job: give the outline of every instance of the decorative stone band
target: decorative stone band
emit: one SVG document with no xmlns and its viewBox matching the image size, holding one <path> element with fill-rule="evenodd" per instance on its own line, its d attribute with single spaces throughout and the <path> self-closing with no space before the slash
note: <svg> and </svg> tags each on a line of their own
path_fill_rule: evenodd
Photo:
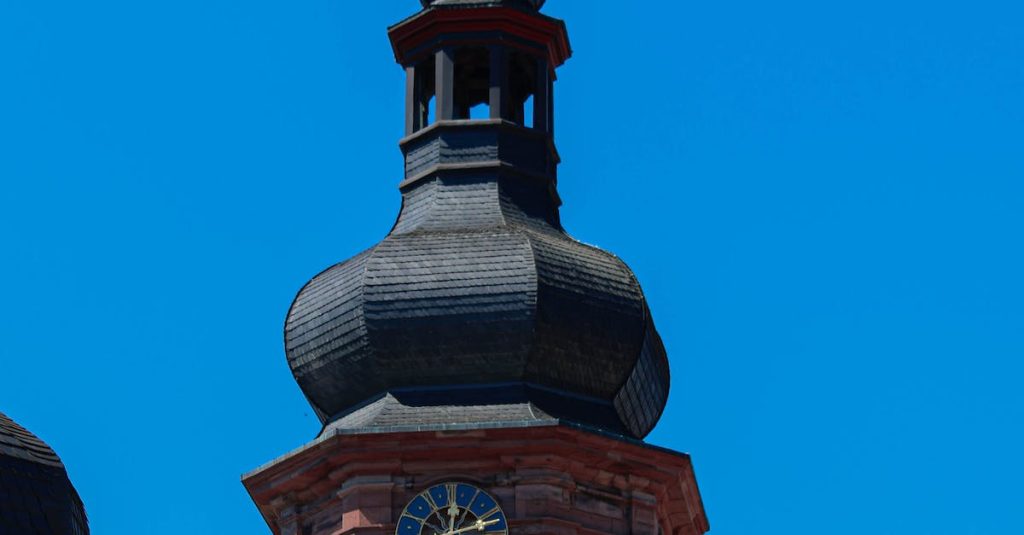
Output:
<svg viewBox="0 0 1024 535">
<path fill-rule="evenodd" d="M 564 424 L 527 423 L 499 428 L 480 426 L 457 430 L 333 435 L 319 439 L 265 467 L 244 476 L 242 481 L 275 535 L 334 535 L 338 534 L 393 535 L 405 505 L 422 492 L 446 481 L 467 482 L 482 489 L 497 500 L 507 516 L 510 533 L 600 533 L 618 535 L 701 535 L 710 529 L 688 455 Z"/>
</svg>

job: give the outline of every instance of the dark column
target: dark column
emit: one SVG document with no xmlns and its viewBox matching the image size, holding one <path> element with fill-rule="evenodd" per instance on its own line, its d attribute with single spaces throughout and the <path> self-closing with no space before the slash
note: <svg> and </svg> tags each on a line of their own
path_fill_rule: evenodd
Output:
<svg viewBox="0 0 1024 535">
<path fill-rule="evenodd" d="M 536 87 L 534 97 L 533 128 L 544 131 L 548 131 L 550 118 L 549 111 L 550 96 L 549 91 L 551 86 L 550 81 L 550 72 L 546 59 L 537 60 Z"/>
<path fill-rule="evenodd" d="M 550 134 L 554 135 L 555 131 L 555 103 L 554 80 L 554 76 L 549 76 L 548 85 L 548 127 L 547 129 Z"/>
<path fill-rule="evenodd" d="M 509 97 L 508 68 L 507 54 L 504 46 L 490 46 L 490 89 L 489 96 L 490 118 L 495 119 L 507 118 L 508 114 L 506 110 Z"/>
<path fill-rule="evenodd" d="M 450 120 L 454 119 L 454 52 L 450 49 L 441 49 L 436 54 L 436 74 L 435 78 L 436 88 L 435 95 L 436 101 L 435 105 L 437 121 Z"/>
<path fill-rule="evenodd" d="M 410 135 L 419 130 L 422 126 L 420 122 L 421 115 L 420 111 L 419 84 L 416 78 L 416 66 L 411 66 L 405 68 L 407 77 L 406 86 L 406 126 L 405 130 L 406 136 Z"/>
</svg>

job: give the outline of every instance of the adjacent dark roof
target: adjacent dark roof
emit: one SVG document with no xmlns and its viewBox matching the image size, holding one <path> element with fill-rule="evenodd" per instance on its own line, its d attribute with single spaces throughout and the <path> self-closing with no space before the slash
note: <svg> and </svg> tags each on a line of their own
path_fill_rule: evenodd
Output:
<svg viewBox="0 0 1024 535">
<path fill-rule="evenodd" d="M 37 437 L 0 412 L 0 535 L 85 535 L 89 533 L 84 507 L 66 472 L 64 466 L 54 451 Z"/>
</svg>

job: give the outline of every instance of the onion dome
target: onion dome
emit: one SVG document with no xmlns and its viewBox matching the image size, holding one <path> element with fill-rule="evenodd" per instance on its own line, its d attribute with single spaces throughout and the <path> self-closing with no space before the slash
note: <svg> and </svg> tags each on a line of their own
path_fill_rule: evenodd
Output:
<svg viewBox="0 0 1024 535">
<path fill-rule="evenodd" d="M 64 466 L 54 451 L 38 438 L 0 412 L 0 533 L 7 535 L 87 535 L 89 531 L 83 504 L 69 479 Z"/>
<path fill-rule="evenodd" d="M 503 9 L 505 2 L 468 11 L 428 9 L 389 30 L 397 58 L 407 72 L 406 136 L 400 143 L 406 161 L 401 213 L 389 235 L 378 245 L 317 275 L 298 293 L 285 322 L 287 360 L 301 389 L 329 431 L 491 425 L 527 425 L 552 421 L 569 422 L 635 438 L 644 438 L 661 416 L 670 388 L 666 353 L 635 275 L 617 256 L 569 237 L 560 223 L 553 107 L 554 71 L 570 54 L 563 23 L 535 13 Z"/>
</svg>

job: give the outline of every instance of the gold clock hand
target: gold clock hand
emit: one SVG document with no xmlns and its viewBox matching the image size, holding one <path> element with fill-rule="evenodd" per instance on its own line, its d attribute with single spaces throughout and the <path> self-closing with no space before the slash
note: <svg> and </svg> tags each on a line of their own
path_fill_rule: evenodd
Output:
<svg viewBox="0 0 1024 535">
<path fill-rule="evenodd" d="M 459 511 L 457 504 L 455 503 L 453 499 L 448 509 L 448 513 L 450 518 L 449 525 L 449 532 L 445 535 L 450 535 L 450 532 L 456 528 L 456 523 Z"/>
<path fill-rule="evenodd" d="M 471 526 L 457 530 L 448 532 L 448 533 L 444 535 L 456 535 L 467 532 L 475 530 L 482 532 L 485 528 L 491 525 L 497 524 L 501 520 L 497 519 L 493 519 L 495 520 L 485 521 L 479 520 Z"/>
</svg>

